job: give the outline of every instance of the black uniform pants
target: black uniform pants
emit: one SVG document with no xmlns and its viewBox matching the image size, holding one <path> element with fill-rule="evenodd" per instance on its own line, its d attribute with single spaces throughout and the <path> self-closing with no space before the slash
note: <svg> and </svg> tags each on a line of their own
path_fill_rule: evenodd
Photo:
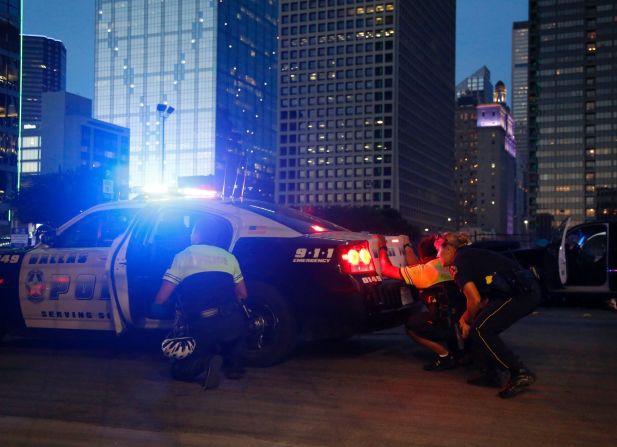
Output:
<svg viewBox="0 0 617 447">
<path fill-rule="evenodd" d="M 207 360 L 212 356 L 220 352 L 223 357 L 225 367 L 229 370 L 242 370 L 244 366 L 244 361 L 246 346 L 246 324 L 243 315 L 239 309 L 235 309 L 229 314 L 224 316 L 218 315 L 206 318 L 186 318 L 190 334 L 196 341 L 195 351 L 187 359 L 175 360 L 172 364 L 172 376 L 178 380 L 192 380 L 204 370 Z"/>
<path fill-rule="evenodd" d="M 204 358 L 216 353 L 219 348 L 225 362 L 226 366 L 232 369 L 242 369 L 245 351 L 246 327 L 243 314 L 238 309 L 225 316 L 216 316 L 194 320 L 190 324 L 190 330 L 196 340 L 196 349 L 194 354 L 198 357 Z"/>
<path fill-rule="evenodd" d="M 535 282 L 528 292 L 520 292 L 509 298 L 497 299 L 492 301 L 480 311 L 472 325 L 470 335 L 472 342 L 472 350 L 475 360 L 479 366 L 487 368 L 493 366 L 503 369 L 516 370 L 524 367 L 521 362 L 506 345 L 499 335 L 517 321 L 532 312 L 540 304 L 541 294 L 539 287 Z"/>
</svg>

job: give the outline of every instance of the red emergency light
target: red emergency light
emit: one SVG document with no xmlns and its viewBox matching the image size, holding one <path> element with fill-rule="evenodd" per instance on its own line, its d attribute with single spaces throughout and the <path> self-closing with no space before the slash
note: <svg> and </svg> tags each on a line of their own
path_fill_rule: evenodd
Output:
<svg viewBox="0 0 617 447">
<path fill-rule="evenodd" d="M 375 269 L 367 240 L 352 245 L 344 246 L 339 248 L 340 258 L 340 265 L 343 272 L 349 274 L 356 274 L 375 273 Z"/>
</svg>

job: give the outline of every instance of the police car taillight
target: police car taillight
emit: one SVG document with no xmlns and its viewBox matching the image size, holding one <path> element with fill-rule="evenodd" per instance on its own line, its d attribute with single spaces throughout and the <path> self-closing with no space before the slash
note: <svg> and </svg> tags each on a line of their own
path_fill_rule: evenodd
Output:
<svg viewBox="0 0 617 447">
<path fill-rule="evenodd" d="M 349 274 L 359 274 L 372 273 L 376 272 L 370 252 L 367 240 L 357 244 L 339 247 L 339 261 L 342 271 Z"/>
</svg>

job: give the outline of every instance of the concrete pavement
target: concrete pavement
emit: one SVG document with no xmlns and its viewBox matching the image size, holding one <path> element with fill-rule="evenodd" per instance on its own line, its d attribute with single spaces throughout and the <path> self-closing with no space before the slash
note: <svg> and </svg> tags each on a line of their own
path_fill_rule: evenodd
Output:
<svg viewBox="0 0 617 447">
<path fill-rule="evenodd" d="M 598 309 L 542 308 L 510 329 L 504 337 L 538 375 L 539 381 L 526 393 L 508 401 L 497 398 L 495 390 L 468 386 L 463 368 L 430 374 L 421 369 L 427 354 L 407 340 L 401 329 L 380 332 L 337 343 L 323 343 L 306 346 L 284 364 L 265 369 L 249 368 L 247 377 L 240 381 L 224 381 L 219 389 L 203 392 L 198 385 L 170 381 L 166 362 L 158 352 L 155 341 L 127 345 L 122 340 L 46 340 L 10 338 L 0 346 L 0 446 L 198 446 L 410 446 L 617 446 L 617 380 L 617 313 Z"/>
</svg>

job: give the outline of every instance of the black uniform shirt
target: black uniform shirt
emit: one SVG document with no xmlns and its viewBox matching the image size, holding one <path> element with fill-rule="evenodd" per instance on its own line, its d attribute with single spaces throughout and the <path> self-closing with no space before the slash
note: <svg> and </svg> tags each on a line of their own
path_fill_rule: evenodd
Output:
<svg viewBox="0 0 617 447">
<path fill-rule="evenodd" d="M 498 298 L 502 295 L 492 286 L 495 273 L 506 273 L 521 270 L 521 268 L 517 262 L 497 252 L 488 250 L 468 247 L 462 247 L 458 249 L 453 262 L 450 267 L 450 272 L 458 287 L 462 290 L 465 284 L 471 281 L 475 284 L 481 296 L 491 299 Z"/>
</svg>

